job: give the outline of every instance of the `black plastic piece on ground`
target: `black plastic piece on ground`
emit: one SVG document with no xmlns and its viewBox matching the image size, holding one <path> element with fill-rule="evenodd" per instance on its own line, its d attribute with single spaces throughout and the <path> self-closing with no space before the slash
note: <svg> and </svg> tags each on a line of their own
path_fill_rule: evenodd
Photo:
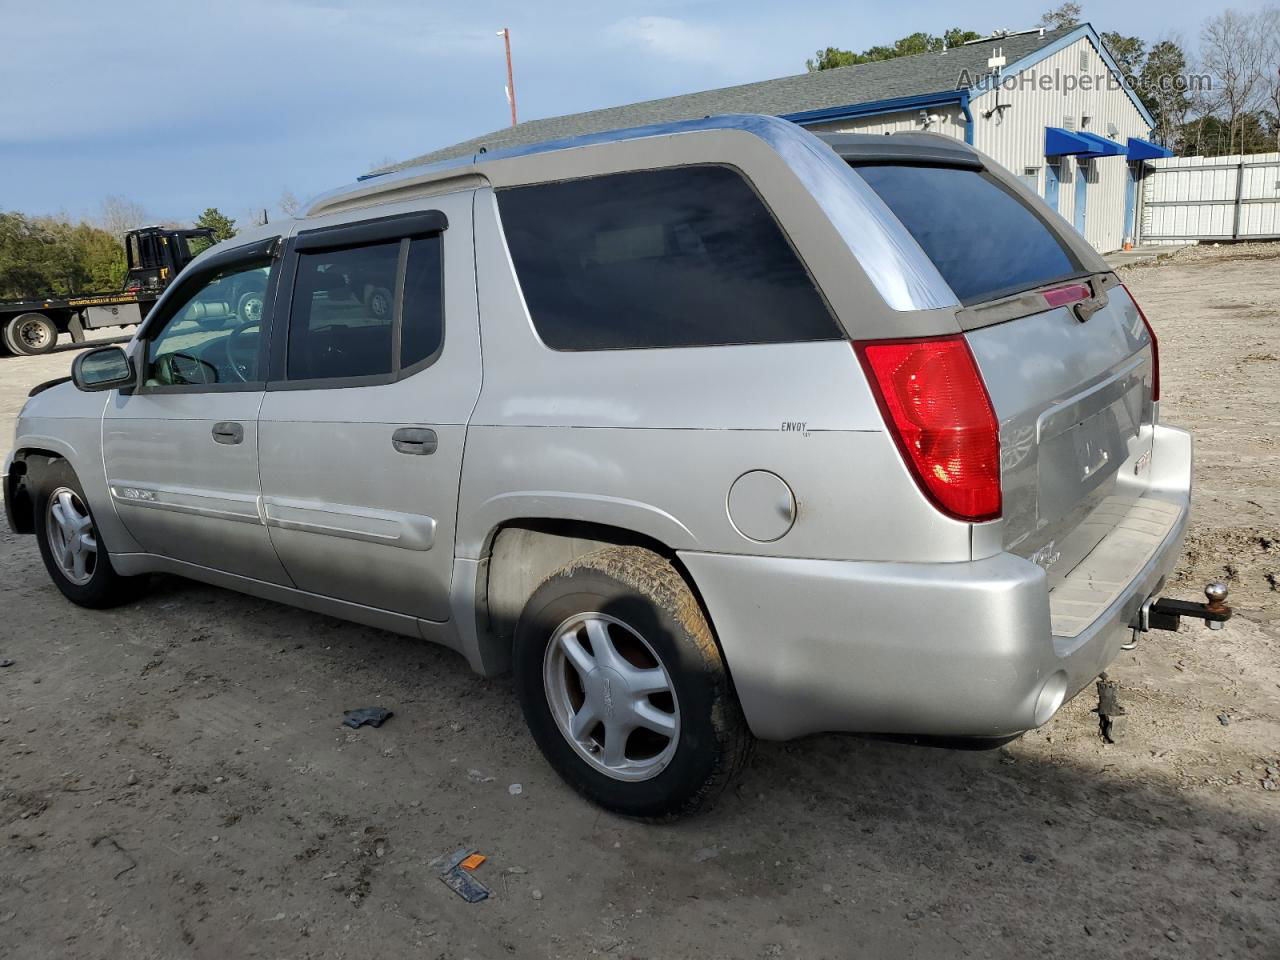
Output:
<svg viewBox="0 0 1280 960">
<path fill-rule="evenodd" d="M 358 728 L 364 724 L 368 724 L 374 727 L 379 727 L 392 715 L 392 711 L 381 707 L 368 707 L 345 711 L 343 723 L 347 726 L 353 728 Z"/>
</svg>

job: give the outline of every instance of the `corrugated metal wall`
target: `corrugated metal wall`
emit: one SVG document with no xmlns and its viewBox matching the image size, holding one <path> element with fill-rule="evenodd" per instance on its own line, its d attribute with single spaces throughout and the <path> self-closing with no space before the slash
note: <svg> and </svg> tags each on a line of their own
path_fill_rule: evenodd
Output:
<svg viewBox="0 0 1280 960">
<path fill-rule="evenodd" d="M 1240 156 L 1170 158 L 1154 161 L 1149 165 L 1143 180 L 1142 243 L 1177 244 L 1198 240 L 1280 238 L 1280 152 Z"/>
<path fill-rule="evenodd" d="M 927 126 L 922 120 L 920 109 L 863 118 L 858 118 L 818 124 L 806 125 L 806 129 L 816 132 L 835 132 L 885 134 L 907 131 L 926 131 L 943 134 L 963 140 L 965 135 L 965 119 L 963 113 L 955 106 L 929 108 L 924 111 L 925 116 L 932 118 Z"/>
<path fill-rule="evenodd" d="M 1148 138 L 1150 128 L 1123 88 L 1107 85 L 1108 68 L 1088 37 L 1084 37 L 1016 75 L 1017 89 L 994 89 L 973 98 L 971 108 L 974 118 L 974 145 L 1035 186 L 1040 196 L 1045 196 L 1044 130 L 1047 126 L 1082 129 L 1126 145 L 1128 137 Z M 1085 236 L 1095 248 L 1105 253 L 1120 248 L 1123 242 L 1127 183 L 1127 160 L 1123 157 L 1094 158 L 1085 189 Z M 1058 212 L 1070 223 L 1075 224 L 1078 168 L 1075 158 L 1063 157 Z M 1090 89 L 1068 88 L 1069 82 L 1082 76 L 1093 78 Z M 996 111 L 996 104 L 1012 105 Z"/>
<path fill-rule="evenodd" d="M 1095 89 L 1067 89 L 1066 77 L 1106 78 L 1109 69 L 1086 36 L 1016 75 L 1018 88 L 993 90 L 976 96 L 971 102 L 975 146 L 1018 175 L 1041 196 L 1045 196 L 1044 128 L 1065 126 L 1082 129 L 1126 143 L 1128 137 L 1146 138 L 1150 133 L 1147 124 L 1124 90 L 1094 82 Z M 1127 161 L 1123 156 L 1092 160 L 1086 183 L 1085 236 L 1099 251 L 1106 252 L 1120 248 L 1124 239 L 1126 192 L 1128 188 Z M 926 130 L 964 139 L 966 119 L 958 108 L 934 108 L 924 112 L 934 118 L 926 128 L 919 110 L 812 125 L 808 130 L 881 134 L 910 130 Z M 1062 158 L 1058 210 L 1069 224 L 1075 221 L 1078 167 L 1074 158 Z M 988 42 L 998 48 L 999 40 Z M 996 111 L 996 104 L 1008 105 Z"/>
</svg>

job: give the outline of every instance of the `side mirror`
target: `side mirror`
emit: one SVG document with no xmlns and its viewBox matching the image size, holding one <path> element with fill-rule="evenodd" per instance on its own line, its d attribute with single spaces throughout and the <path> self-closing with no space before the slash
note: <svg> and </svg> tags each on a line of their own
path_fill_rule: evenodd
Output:
<svg viewBox="0 0 1280 960">
<path fill-rule="evenodd" d="M 136 383 L 136 374 L 132 361 L 120 346 L 107 346 L 81 353 L 73 362 L 71 374 L 73 382 L 78 389 L 89 392 L 128 388 Z"/>
</svg>

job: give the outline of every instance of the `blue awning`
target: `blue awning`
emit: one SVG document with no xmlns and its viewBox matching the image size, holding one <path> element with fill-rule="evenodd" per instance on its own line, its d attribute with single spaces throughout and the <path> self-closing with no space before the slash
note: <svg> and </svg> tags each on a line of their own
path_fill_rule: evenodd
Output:
<svg viewBox="0 0 1280 960">
<path fill-rule="evenodd" d="M 1128 155 L 1132 160 L 1143 161 L 1172 157 L 1173 151 L 1157 144 L 1139 138 L 1129 137 L 1128 142 Z"/>
<path fill-rule="evenodd" d="M 1050 157 L 1085 153 L 1089 153 L 1093 147 L 1077 133 L 1058 127 L 1046 127 L 1045 134 L 1045 155 Z"/>
<path fill-rule="evenodd" d="M 1075 135 L 1085 140 L 1091 145 L 1091 149 L 1087 151 L 1087 155 L 1093 157 L 1121 156 L 1127 154 L 1127 148 L 1122 144 L 1108 139 L 1088 131 L 1077 131 Z"/>
</svg>

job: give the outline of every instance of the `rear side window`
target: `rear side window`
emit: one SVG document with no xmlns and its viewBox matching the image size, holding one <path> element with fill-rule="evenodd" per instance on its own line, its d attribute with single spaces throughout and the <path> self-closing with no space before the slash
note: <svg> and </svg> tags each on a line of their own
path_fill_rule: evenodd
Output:
<svg viewBox="0 0 1280 960">
<path fill-rule="evenodd" d="M 508 244 L 528 308 L 540 338 L 551 348 L 559 350 L 629 349 L 811 341 L 841 338 L 840 332 L 809 275 L 765 205 L 739 174 L 725 167 L 706 166 L 635 172 L 507 189 L 498 194 Z"/>
<path fill-rule="evenodd" d="M 376 378 L 392 379 L 415 372 L 439 356 L 444 334 L 442 237 L 435 235 L 299 253 L 289 323 L 286 370 L 289 381 L 325 381 Z"/>
<path fill-rule="evenodd" d="M 962 304 L 968 305 L 993 299 L 1078 274 L 1082 269 L 1051 227 L 1033 209 L 983 171 L 935 166 L 883 165 L 854 167 L 857 173 L 872 187 L 923 249 Z"/>
<path fill-rule="evenodd" d="M 323 379 L 385 375 L 392 373 L 392 334 L 394 293 L 401 242 L 394 241 L 355 248 L 299 254 L 289 332 L 287 374 L 290 380 Z"/>
</svg>

